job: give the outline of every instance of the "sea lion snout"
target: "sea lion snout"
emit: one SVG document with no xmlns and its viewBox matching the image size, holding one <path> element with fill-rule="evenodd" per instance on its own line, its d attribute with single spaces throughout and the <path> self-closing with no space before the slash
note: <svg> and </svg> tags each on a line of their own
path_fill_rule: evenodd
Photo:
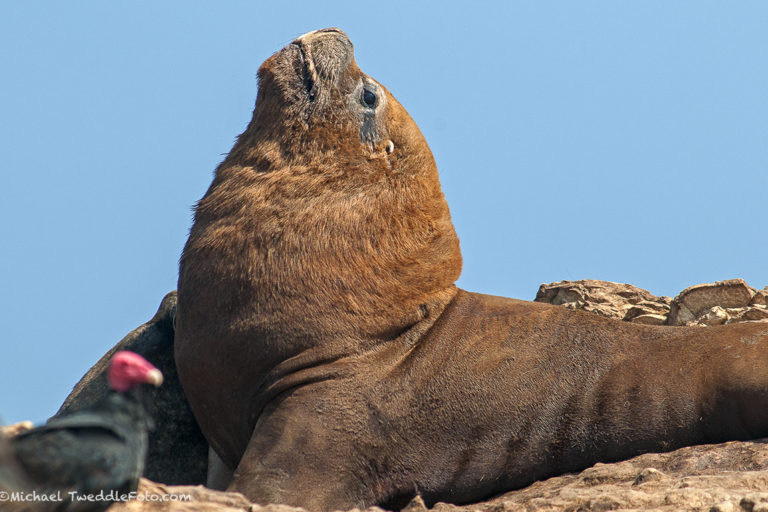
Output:
<svg viewBox="0 0 768 512">
<path fill-rule="evenodd" d="M 315 30 L 304 34 L 296 39 L 296 41 L 307 41 L 318 38 L 326 37 L 329 35 L 337 37 L 342 37 L 348 41 L 350 41 L 346 33 L 339 29 L 335 27 L 330 27 L 328 28 Z"/>
<path fill-rule="evenodd" d="M 348 36 L 342 31 L 336 28 L 328 28 L 310 32 L 299 37 L 292 44 L 299 46 L 306 67 L 314 80 L 323 79 L 329 80 L 333 85 L 354 60 L 354 48 Z"/>
<path fill-rule="evenodd" d="M 307 149 L 312 146 L 320 153 L 336 152 L 341 147 L 348 147 L 348 155 L 359 161 L 359 165 L 352 166 L 350 160 L 332 159 L 344 164 L 344 173 L 353 168 L 367 168 L 369 158 L 378 160 L 380 173 L 398 172 L 394 160 L 386 157 L 393 154 L 396 148 L 403 151 L 406 140 L 422 140 L 413 122 L 383 86 L 360 70 L 354 58 L 354 47 L 346 33 L 336 28 L 327 28 L 307 33 L 299 37 L 265 61 L 259 70 L 259 95 L 254 116 L 253 133 L 263 128 L 270 131 L 269 137 L 279 138 L 286 147 L 294 147 L 300 139 L 306 151 L 298 153 L 291 149 L 282 153 L 315 163 L 318 154 Z M 258 158 L 256 165 L 262 169 L 273 167 L 274 157 Z M 425 146 L 403 154 L 429 152 Z M 407 132 L 397 141 L 397 131 Z M 279 111 L 278 122 L 272 118 Z"/>
</svg>

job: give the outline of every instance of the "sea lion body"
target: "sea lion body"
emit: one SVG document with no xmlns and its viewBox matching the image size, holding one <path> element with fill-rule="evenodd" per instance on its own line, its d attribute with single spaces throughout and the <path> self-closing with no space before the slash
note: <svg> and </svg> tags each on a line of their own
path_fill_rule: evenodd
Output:
<svg viewBox="0 0 768 512">
<path fill-rule="evenodd" d="M 440 501 L 469 503 L 557 474 L 579 470 L 599 461 L 615 461 L 650 451 L 664 451 L 690 444 L 759 437 L 768 433 L 768 411 L 754 406 L 767 403 L 765 368 L 768 363 L 768 326 L 743 325 L 708 329 L 640 326 L 546 305 L 460 291 L 430 329 L 414 343 L 402 340 L 382 349 L 337 362 L 336 378 L 310 384 L 285 395 L 261 415 L 232 487 L 264 503 L 299 503 L 310 510 L 331 510 L 379 504 L 398 508 L 419 492 L 428 505 Z"/>
<path fill-rule="evenodd" d="M 196 210 L 195 222 L 181 260 L 175 350 L 180 380 L 204 435 L 224 462 L 236 471 L 231 487 L 260 504 L 283 503 L 320 511 L 373 505 L 400 506 L 419 493 L 429 505 L 437 501 L 472 502 L 551 475 L 652 450 L 665 450 L 688 444 L 759 437 L 768 434 L 768 324 L 743 324 L 704 329 L 656 327 L 624 323 L 554 306 L 476 294 L 455 288 L 462 259 L 431 153 L 417 126 L 389 92 L 358 69 L 348 37 L 334 28 L 307 34 L 268 59 L 259 71 L 260 87 L 253 119 L 218 170 L 212 184 Z"/>
</svg>

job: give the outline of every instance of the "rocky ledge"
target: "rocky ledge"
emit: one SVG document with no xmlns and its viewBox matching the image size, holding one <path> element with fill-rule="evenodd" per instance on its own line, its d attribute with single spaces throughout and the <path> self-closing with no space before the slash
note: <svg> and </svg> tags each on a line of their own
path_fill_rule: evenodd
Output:
<svg viewBox="0 0 768 512">
<path fill-rule="evenodd" d="M 626 461 L 596 465 L 579 473 L 554 477 L 476 504 L 459 506 L 439 502 L 431 509 L 437 512 L 472 511 L 504 512 L 509 511 L 552 511 L 655 510 L 659 511 L 768 512 L 768 439 L 688 447 L 671 452 L 645 454 Z M 79 408 L 96 400 L 106 388 L 102 372 L 110 354 L 119 349 L 134 350 L 154 362 L 167 377 L 166 385 L 154 397 L 156 429 L 150 436 L 150 447 L 145 475 L 167 483 L 198 483 L 204 480 L 208 448 L 195 422 L 177 379 L 173 359 L 173 323 L 176 301 L 175 293 L 169 293 L 154 318 L 130 333 L 102 358 L 77 385 L 60 412 Z M 768 321 L 768 287 L 756 291 L 740 279 L 690 286 L 673 298 L 656 296 L 632 285 L 593 280 L 563 281 L 541 286 L 534 300 L 586 311 L 624 321 L 657 325 L 682 326 L 706 326 L 749 321 Z M 168 485 L 142 479 L 136 498 L 114 504 L 109 512 L 195 512 L 199 511 L 226 512 L 286 512 L 302 510 L 282 505 L 259 506 L 251 503 L 241 494 L 211 490 L 201 485 Z M 10 436 L 32 426 L 27 422 L 0 428 L 0 461 L 9 459 L 4 436 Z M 11 465 L 0 463 L 0 483 L 12 483 L 15 473 Z M 418 496 L 406 508 L 406 512 L 423 512 L 428 510 Z M 374 507 L 366 510 L 373 512 L 382 510 Z M 9 504 L 0 503 L 1 511 Z"/>
<path fill-rule="evenodd" d="M 658 325 L 683 326 L 708 326 L 747 321 L 768 321 L 768 287 L 758 290 L 751 287 L 741 278 L 687 287 L 673 299 L 665 296 L 657 297 L 647 291 L 631 285 L 595 280 L 563 281 L 541 285 L 534 300 L 563 306 L 572 309 L 580 309 L 608 317 L 631 322 Z"/>
<path fill-rule="evenodd" d="M 596 465 L 581 472 L 552 478 L 480 503 L 462 506 L 439 503 L 431 509 L 437 512 L 588 511 L 624 510 L 746 512 L 768 512 L 768 440 L 687 447 L 664 454 L 645 454 L 623 462 Z M 304 509 L 279 505 L 259 506 L 250 503 L 239 493 L 213 491 L 201 486 L 166 486 L 143 479 L 138 492 L 142 499 L 113 505 L 108 512 L 298 512 Z M 428 508 L 417 498 L 406 507 L 406 512 L 425 512 Z M 371 507 L 366 512 L 381 512 L 379 508 Z"/>
</svg>

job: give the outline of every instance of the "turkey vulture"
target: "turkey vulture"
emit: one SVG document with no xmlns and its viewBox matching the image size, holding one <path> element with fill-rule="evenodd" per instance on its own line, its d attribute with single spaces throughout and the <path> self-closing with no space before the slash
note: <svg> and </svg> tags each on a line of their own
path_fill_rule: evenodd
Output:
<svg viewBox="0 0 768 512">
<path fill-rule="evenodd" d="M 44 425 L 17 435 L 11 439 L 12 450 L 37 496 L 55 496 L 53 502 L 34 501 L 28 503 L 30 510 L 103 511 L 119 497 L 136 490 L 144 465 L 147 448 L 148 430 L 151 426 L 151 420 L 146 413 L 142 397 L 141 384 L 161 385 L 163 378 L 162 373 L 140 355 L 127 351 L 119 351 L 113 356 L 107 372 L 107 378 L 111 392 L 93 406 L 52 418 Z"/>
</svg>

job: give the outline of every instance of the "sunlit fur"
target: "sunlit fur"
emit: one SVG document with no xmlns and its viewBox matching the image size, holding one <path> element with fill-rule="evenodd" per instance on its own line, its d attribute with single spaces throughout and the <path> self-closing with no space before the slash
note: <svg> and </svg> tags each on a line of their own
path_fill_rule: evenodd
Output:
<svg viewBox="0 0 768 512">
<path fill-rule="evenodd" d="M 178 338 L 182 339 L 183 357 L 211 370 L 204 385 L 245 392 L 249 383 L 238 382 L 239 374 L 265 372 L 284 360 L 321 345 L 325 354 L 342 354 L 396 338 L 430 313 L 435 314 L 452 298 L 461 268 L 460 248 L 438 180 L 436 165 L 425 140 L 407 112 L 388 91 L 376 115 L 382 138 L 374 149 L 361 142 L 358 115 L 348 107 L 349 96 L 364 75 L 354 62 L 318 84 L 319 95 L 313 103 L 307 97 L 302 80 L 300 48 L 292 44 L 267 60 L 259 70 L 259 91 L 252 120 L 218 170 L 211 186 L 196 208 L 195 222 L 181 260 L 179 283 Z M 202 415 L 203 431 L 230 430 L 221 438 L 237 440 L 230 446 L 218 446 L 232 466 L 245 448 L 253 424 L 207 425 Z M 238 347 L 253 346 L 254 359 L 243 358 Z M 196 396 L 196 382 L 183 381 L 187 395 Z M 243 417 L 243 411 L 218 411 L 221 415 Z M 390 155 L 385 150 L 390 139 L 396 148 Z M 226 374 L 216 375 L 218 368 L 228 368 Z"/>
</svg>

